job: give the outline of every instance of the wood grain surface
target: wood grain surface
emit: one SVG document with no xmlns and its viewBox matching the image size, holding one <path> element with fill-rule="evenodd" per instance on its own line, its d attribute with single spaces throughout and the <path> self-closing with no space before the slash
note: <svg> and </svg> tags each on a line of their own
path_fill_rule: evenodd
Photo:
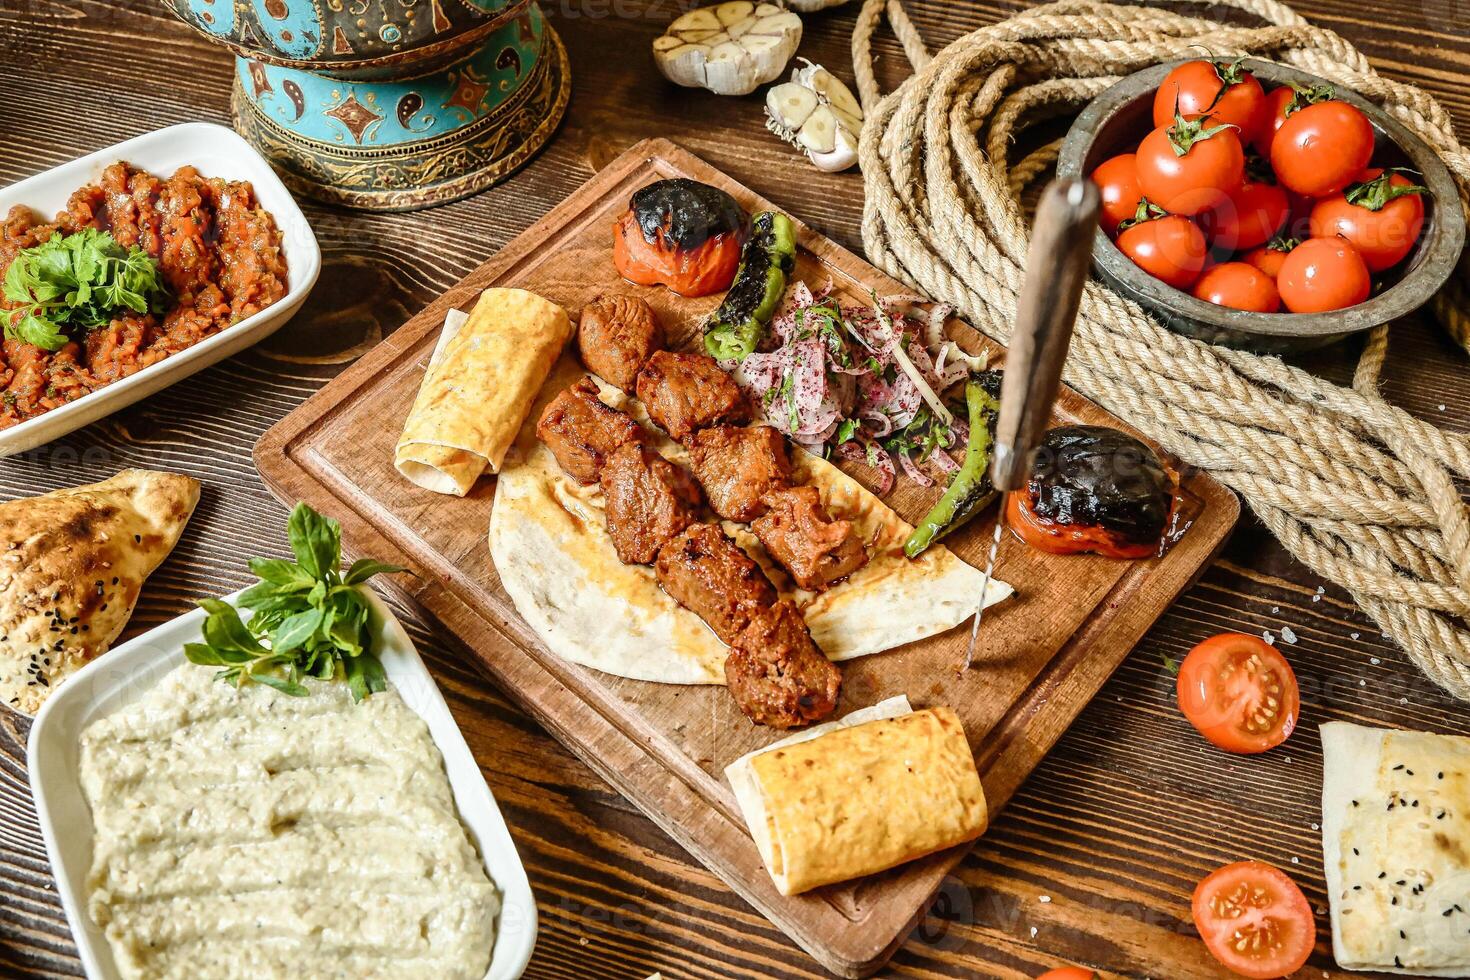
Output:
<svg viewBox="0 0 1470 980">
<path fill-rule="evenodd" d="M 1108 976 L 1201 980 L 1225 976 L 1204 954 L 1188 918 L 1188 896 L 1198 878 L 1223 862 L 1252 856 L 1286 868 L 1325 911 L 1319 837 L 1320 747 L 1314 724 L 1331 718 L 1470 734 L 1464 706 L 1431 687 L 1338 591 L 1310 576 L 1247 519 L 1220 560 L 1153 628 L 941 889 L 939 900 L 883 975 L 1022 979 L 1067 962 L 1089 963 Z M 322 279 L 304 311 L 269 343 L 60 442 L 0 463 L 0 494 L 8 498 L 99 479 L 129 464 L 179 469 L 205 481 L 204 498 L 179 548 L 146 587 L 129 632 L 136 633 L 184 611 L 192 599 L 246 585 L 245 556 L 284 554 L 283 509 L 267 492 L 249 457 L 263 431 L 640 138 L 665 135 L 859 252 L 861 177 L 816 175 L 760 127 L 758 99 L 725 100 L 664 85 L 647 60 L 647 45 L 685 5 L 682 0 L 546 0 L 548 14 L 570 49 L 575 87 L 567 121 L 546 152 L 507 184 L 455 205 L 416 214 L 373 216 L 308 206 L 325 257 Z M 442 637 L 409 623 L 469 740 L 480 746 L 487 779 L 506 813 L 541 904 L 541 938 L 528 977 L 822 977 L 820 967 L 512 704 Z M 10 182 L 146 130 L 197 119 L 227 123 L 231 59 L 175 21 L 154 1 L 0 0 L 0 180 Z M 1178 714 L 1164 659 L 1223 629 L 1270 633 L 1292 661 L 1303 687 L 1304 727 L 1285 748 L 1259 758 L 1229 758 L 1205 746 Z M 0 976 L 69 976 L 81 972 L 51 882 L 26 784 L 23 719 L 0 711 Z M 1359 46 L 1383 72 L 1427 88 L 1470 130 L 1470 4 L 1465 0 L 1303 0 L 1296 8 Z M 1396 326 L 1384 389 L 1395 403 L 1456 428 L 1470 426 L 1465 354 L 1423 317 Z M 907 0 L 920 29 L 935 48 L 1018 7 L 1018 3 Z M 803 54 L 847 74 L 853 5 L 808 18 Z M 1354 347 L 1317 354 L 1305 363 L 1338 380 L 1349 377 Z M 1340 977 L 1324 940 L 1302 977 Z M 880 46 L 892 84 L 903 75 L 899 48 L 886 37 Z"/>
</svg>

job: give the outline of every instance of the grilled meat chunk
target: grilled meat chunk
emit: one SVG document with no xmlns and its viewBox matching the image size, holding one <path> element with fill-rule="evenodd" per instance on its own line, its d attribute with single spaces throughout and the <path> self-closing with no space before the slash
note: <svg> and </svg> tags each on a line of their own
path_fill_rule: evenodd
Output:
<svg viewBox="0 0 1470 980">
<path fill-rule="evenodd" d="M 810 485 L 776 490 L 766 495 L 767 514 L 752 522 L 752 528 L 771 556 L 788 571 L 799 586 L 806 590 L 820 592 L 862 567 L 869 560 L 863 544 L 857 537 L 849 521 L 831 519 L 822 507 L 818 490 Z"/>
<path fill-rule="evenodd" d="M 695 521 L 694 511 L 700 503 L 700 491 L 689 473 L 640 442 L 628 442 L 618 447 L 608 458 L 601 471 L 600 482 L 605 498 L 605 513 L 608 530 L 620 560 L 628 564 L 651 564 L 664 544 Z"/>
<path fill-rule="evenodd" d="M 631 417 L 605 404 L 599 399 L 597 384 L 586 376 L 559 394 L 549 403 L 538 421 L 537 435 L 551 450 L 564 472 L 571 478 L 583 484 L 596 483 L 606 460 L 617 448 L 628 442 L 643 443 L 648 435 Z"/>
<path fill-rule="evenodd" d="M 636 393 L 645 406 L 652 421 L 681 443 L 697 430 L 719 423 L 742 424 L 751 420 L 750 406 L 733 379 L 721 369 L 714 359 L 705 354 L 658 351 L 650 357 L 637 378 Z"/>
<path fill-rule="evenodd" d="M 776 591 L 758 565 L 715 525 L 698 522 L 667 542 L 659 552 L 655 567 L 659 585 L 675 600 L 701 617 L 724 643 L 732 645 L 753 619 L 778 601 Z"/>
<path fill-rule="evenodd" d="M 756 616 L 747 628 L 737 637 L 726 660 L 725 671 L 728 688 L 743 713 L 755 723 L 781 729 L 795 728 L 822 720 L 834 712 L 840 695 L 841 673 L 817 648 L 798 609 L 790 600 L 781 600 Z"/>
<path fill-rule="evenodd" d="M 763 500 L 768 492 L 790 486 L 791 466 L 783 435 L 773 427 L 764 425 L 741 427 L 720 425 L 700 430 L 687 441 L 693 472 L 703 488 L 715 512 L 724 519 L 746 524 L 764 514 L 768 508 Z"/>
<path fill-rule="evenodd" d="M 587 368 L 611 384 L 631 394 L 639 372 L 653 352 L 666 348 L 666 336 L 650 305 L 639 297 L 617 293 L 601 295 L 581 311 L 578 327 L 578 344 L 582 360 Z"/>
</svg>

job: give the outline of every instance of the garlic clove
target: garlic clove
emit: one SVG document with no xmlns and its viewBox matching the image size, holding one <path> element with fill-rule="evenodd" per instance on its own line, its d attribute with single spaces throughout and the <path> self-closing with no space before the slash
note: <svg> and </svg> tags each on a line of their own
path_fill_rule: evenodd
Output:
<svg viewBox="0 0 1470 980">
<path fill-rule="evenodd" d="M 808 157 L 816 168 L 825 172 L 839 172 L 847 170 L 858 162 L 858 150 L 856 138 L 840 126 L 836 132 L 833 150 L 827 153 L 809 152 Z"/>
<path fill-rule="evenodd" d="M 820 154 L 829 153 L 835 149 L 838 127 L 837 119 L 828 106 L 818 106 L 798 131 L 797 140 L 802 147 L 811 152 Z"/>
<path fill-rule="evenodd" d="M 817 95 L 799 84 L 789 82 L 774 86 L 767 92 L 767 111 L 769 116 L 785 129 L 794 132 L 800 129 L 818 105 Z"/>
<path fill-rule="evenodd" d="M 748 0 L 733 0 L 694 10 L 675 20 L 662 37 L 653 42 L 654 61 L 665 76 L 680 85 L 706 88 L 719 94 L 743 95 L 780 76 L 801 41 L 802 25 L 799 17 L 772 3 L 755 3 Z"/>
</svg>

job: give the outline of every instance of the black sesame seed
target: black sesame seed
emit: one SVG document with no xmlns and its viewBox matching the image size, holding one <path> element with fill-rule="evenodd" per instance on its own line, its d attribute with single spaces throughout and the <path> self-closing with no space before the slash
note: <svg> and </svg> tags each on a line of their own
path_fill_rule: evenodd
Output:
<svg viewBox="0 0 1470 980">
<path fill-rule="evenodd" d="M 1399 904 L 1399 900 L 1397 896 L 1393 896 L 1391 900 L 1391 905 L 1397 906 Z"/>
<path fill-rule="evenodd" d="M 1402 763 L 1393 767 L 1393 771 L 1399 771 L 1404 769 L 1405 767 Z"/>
</svg>

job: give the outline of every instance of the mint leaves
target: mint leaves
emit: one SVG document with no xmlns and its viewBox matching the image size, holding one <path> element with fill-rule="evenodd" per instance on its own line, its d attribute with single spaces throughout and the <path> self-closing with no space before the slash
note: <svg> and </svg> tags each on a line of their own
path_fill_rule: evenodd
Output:
<svg viewBox="0 0 1470 980">
<path fill-rule="evenodd" d="M 288 538 L 296 561 L 255 558 L 248 565 L 260 581 L 240 594 L 238 606 L 253 613 L 247 624 L 235 607 L 215 598 L 198 602 L 206 612 L 202 643 L 185 644 L 185 657 L 193 663 L 223 668 L 217 677 L 240 688 L 251 682 L 261 683 L 292 696 L 305 696 L 310 692 L 301 682 L 304 677 L 346 680 L 355 702 L 386 688 L 385 670 L 370 647 L 368 602 L 357 587 L 376 574 L 399 572 L 403 568 L 362 558 L 341 574 L 340 524 L 299 502 L 288 520 Z"/>
<path fill-rule="evenodd" d="M 69 330 L 88 330 L 107 325 L 119 311 L 126 309 L 139 313 L 162 312 L 167 294 L 158 262 L 139 248 L 124 249 L 109 234 L 91 228 L 69 235 L 55 235 L 45 243 L 20 251 L 9 265 L 0 288 L 0 294 L 19 308 L 0 312 L 6 338 L 18 339 L 50 351 L 59 349 L 69 341 Z"/>
</svg>

